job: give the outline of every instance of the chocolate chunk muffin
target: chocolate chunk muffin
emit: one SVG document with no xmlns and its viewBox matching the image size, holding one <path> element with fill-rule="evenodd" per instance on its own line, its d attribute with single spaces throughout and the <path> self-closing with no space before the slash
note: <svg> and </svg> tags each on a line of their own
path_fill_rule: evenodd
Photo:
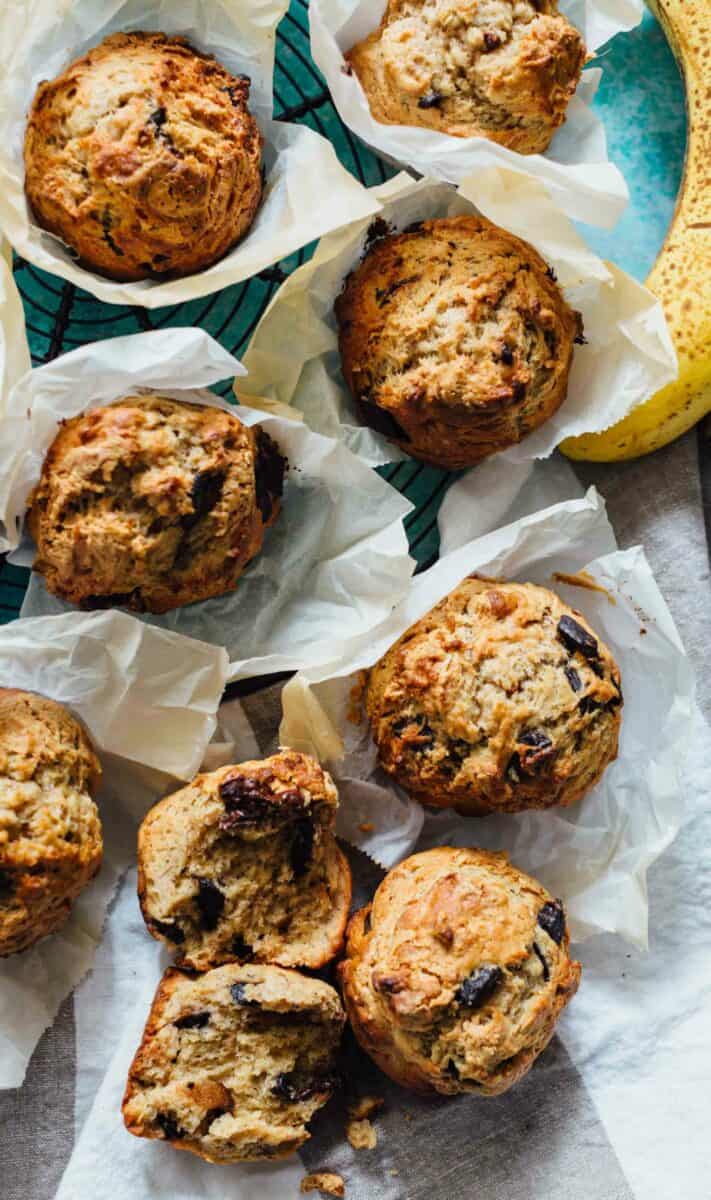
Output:
<svg viewBox="0 0 711 1200">
<path fill-rule="evenodd" d="M 157 395 L 130 396 L 106 407 L 95 408 L 63 423 L 45 457 L 40 480 L 29 498 L 28 526 L 38 548 L 34 570 L 44 576 L 47 588 L 57 596 L 88 609 L 116 606 L 157 613 L 232 590 L 246 566 L 261 548 L 265 531 L 279 513 L 285 462 L 271 438 L 262 429 L 245 427 L 235 415 L 214 407 L 191 404 Z"/>
<path fill-rule="evenodd" d="M 24 691 L 0 688 L 0 957 L 21 951 L 59 929 L 69 917 L 73 903 L 100 868 L 103 850 L 101 823 L 93 798 L 101 778 L 101 767 L 88 736 L 77 720 L 58 702 Z"/>
<path fill-rule="evenodd" d="M 400 233 L 377 238 L 348 278 L 335 306 L 343 374 L 362 421 L 423 462 L 450 469 L 465 468 L 519 442 L 556 412 L 566 397 L 574 343 L 583 334 L 580 316 L 567 305 L 552 270 L 529 244 L 477 215 L 423 221 Z"/>
<path fill-rule="evenodd" d="M 384 124 L 420 126 L 458 137 L 485 137 L 522 154 L 544 153 L 565 115 L 586 60 L 586 49 L 580 33 L 558 11 L 557 0 L 422 0 L 389 0 L 379 27 L 345 56 L 364 89 L 374 119 Z"/>
<path fill-rule="evenodd" d="M 560 1013 L 578 989 L 580 964 L 570 959 L 564 908 L 541 884 L 509 864 L 507 855 L 474 849 L 441 847 L 407 858 L 384 878 L 371 903 L 354 915 L 348 927 L 347 953 L 338 968 L 345 1007 L 359 1044 L 394 1081 L 419 1092 L 500 1094 L 519 1081 L 551 1039 Z"/>
<path fill-rule="evenodd" d="M 200 775 L 188 786 L 158 803 L 143 820 L 138 837 L 138 889 L 142 911 L 150 932 L 170 945 L 184 965 L 200 970 L 228 961 L 246 960 L 315 969 L 324 966 L 341 948 L 350 905 L 351 880 L 349 867 L 333 836 L 338 797 L 334 783 L 313 758 L 287 749 L 262 761 L 251 761 Z"/>
<path fill-rule="evenodd" d="M 127 1130 L 136 1136 L 164 1140 L 214 1163 L 283 1158 L 295 1152 L 310 1136 L 307 1125 L 331 1095 L 337 1083 L 335 1060 L 345 1017 L 336 991 L 325 983 L 279 967 L 226 965 L 196 976 L 169 968 L 157 990 L 140 1046 L 131 1065 L 122 1109 Z"/>
<path fill-rule="evenodd" d="M 531 584 L 495 582 L 469 577 L 412 627 L 386 653 L 370 672 L 365 704 L 382 767 L 423 804 L 454 808 L 469 816 L 573 805 L 594 785 L 617 754 L 622 702 L 619 670 L 611 654 L 578 611 L 568 608 L 553 591 Z"/>
<path fill-rule="evenodd" d="M 260 200 L 262 138 L 248 107 L 249 79 L 232 75 L 210 56 L 197 51 L 182 38 L 155 33 L 115 33 L 70 65 L 57 79 L 40 84 L 31 106 L 24 144 L 27 198 L 37 223 L 69 245 L 84 266 L 112 279 L 125 281 L 185 276 L 204 269 L 222 257 L 251 228 Z"/>
</svg>

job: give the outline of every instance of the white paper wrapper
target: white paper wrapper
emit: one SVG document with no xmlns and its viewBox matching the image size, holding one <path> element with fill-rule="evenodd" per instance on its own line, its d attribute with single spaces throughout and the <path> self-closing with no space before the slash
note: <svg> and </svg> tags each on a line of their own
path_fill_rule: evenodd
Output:
<svg viewBox="0 0 711 1200">
<path fill-rule="evenodd" d="M 11 251 L 8 243 L 0 242 L 0 418 L 3 414 L 5 398 L 14 384 L 30 367 L 31 363 L 25 328 L 24 313 L 21 299 L 13 278 L 11 267 Z"/>
<path fill-rule="evenodd" d="M 540 179 L 570 217 L 611 228 L 624 210 L 629 195 L 622 173 L 608 160 L 604 128 L 590 108 L 602 73 L 596 68 L 585 72 L 570 104 L 566 121 L 557 133 L 545 155 L 521 155 L 484 138 L 458 138 L 421 127 L 382 124 L 372 117 L 366 96 L 356 75 L 345 73 L 343 53 L 377 28 L 386 7 L 386 0 L 310 0 L 311 54 L 326 79 L 335 105 L 343 122 L 373 149 L 395 163 L 415 169 L 418 173 L 457 182 L 482 168 L 498 166 Z M 561 0 L 560 9 L 584 33 L 588 50 L 592 53 L 616 33 L 639 25 L 643 10 L 641 0 L 613 4 L 606 0 Z"/>
<path fill-rule="evenodd" d="M 582 313 L 588 345 L 576 346 L 566 401 L 549 421 L 514 447 L 494 457 L 497 468 L 548 456 L 563 438 L 608 427 L 676 376 L 677 361 L 660 303 L 645 288 L 611 264 L 605 264 L 592 253 L 537 180 L 502 169 L 483 169 L 461 183 L 458 193 L 449 185 L 431 180 L 413 181 L 405 172 L 376 190 L 382 204 L 380 216 L 398 231 L 415 221 L 476 211 L 531 243 L 554 269 L 568 302 Z M 311 427 L 327 436 L 338 437 L 372 465 L 403 459 L 405 455 L 380 435 L 361 425 L 341 373 L 333 305 L 347 274 L 359 261 L 371 221 L 367 219 L 355 222 L 321 240 L 312 259 L 291 275 L 279 289 L 256 329 L 244 360 L 250 376 L 236 386 L 242 394 L 264 395 L 298 410 Z"/>
<path fill-rule="evenodd" d="M 185 0 L 8 0 L 0 13 L 0 74 L 4 76 L 0 121 L 0 224 L 15 249 L 28 261 L 83 288 L 105 302 L 153 308 L 197 298 L 246 279 L 344 222 L 373 212 L 373 198 L 342 168 L 330 143 L 306 127 L 272 120 L 275 27 L 288 7 L 287 0 L 212 0 L 209 4 Z M 113 282 L 77 265 L 67 246 L 32 223 L 24 194 L 23 142 L 27 112 L 39 81 L 57 76 L 68 64 L 111 33 L 134 29 L 185 35 L 198 49 L 214 54 L 230 71 L 251 76 L 250 107 L 265 138 L 264 159 L 268 182 L 256 220 L 243 240 L 224 259 L 196 275 L 173 281 Z"/>
<path fill-rule="evenodd" d="M 371 784 L 369 820 L 377 827 L 364 835 L 357 824 L 351 831 L 354 842 L 387 867 L 412 849 L 447 843 L 476 844 L 508 850 L 513 862 L 541 880 L 566 903 L 573 937 L 576 941 L 598 932 L 615 932 L 641 947 L 647 942 L 646 870 L 678 832 L 684 816 L 684 757 L 696 708 L 693 675 L 671 617 L 640 547 L 619 552 L 600 497 L 592 489 L 585 498 L 561 503 L 459 547 L 413 581 L 407 597 L 377 631 L 352 643 L 347 657 L 324 668 L 302 671 L 284 688 L 281 743 L 314 752 L 347 779 L 358 778 Z M 399 835 L 393 856 L 392 834 L 400 832 L 407 806 L 420 808 L 376 769 L 375 749 L 365 722 L 355 726 L 349 718 L 351 692 L 359 670 L 370 667 L 407 628 L 472 571 L 491 577 L 519 579 L 553 587 L 566 602 L 581 610 L 610 647 L 620 667 L 625 696 L 619 757 L 583 801 L 572 808 L 469 820 L 448 812 L 427 812 L 420 832 L 414 816 L 410 840 Z M 574 574 L 585 568 L 608 594 L 554 581 L 553 572 Z M 305 708 L 304 693 L 309 687 L 321 709 Z M 336 747 L 340 737 L 346 757 L 339 759 Z M 368 807 L 361 792 L 362 815 Z"/>
<path fill-rule="evenodd" d="M 31 1055 L 44 1029 L 51 1023 L 62 1001 L 89 969 L 100 937 L 106 911 L 120 874 L 135 857 L 135 825 L 148 808 L 161 794 L 166 777 L 190 778 L 197 770 L 216 725 L 216 714 L 228 670 L 225 650 L 149 627 L 122 612 L 114 611 L 16 621 L 0 628 L 0 679 L 4 685 L 36 691 L 66 704 L 84 722 L 99 752 L 105 774 L 98 799 L 103 824 L 105 855 L 100 873 L 76 902 L 66 926 L 24 953 L 0 960 L 0 1088 L 20 1087 Z"/>
<path fill-rule="evenodd" d="M 140 616 L 154 625 L 227 647 L 231 679 L 292 669 L 330 659 L 344 641 L 377 625 L 405 592 L 413 569 L 402 520 L 412 505 L 341 444 L 311 432 L 304 424 L 242 407 L 238 415 L 246 424 L 260 423 L 277 442 L 290 463 L 282 510 L 262 549 L 233 592 L 179 609 L 160 617 Z M 145 388 L 190 401 L 236 410 L 204 387 L 243 371 L 242 365 L 200 329 L 167 329 L 87 345 L 24 376 L 8 397 L 7 406 L 13 420 L 28 413 L 24 437 L 8 444 L 0 424 L 0 520 L 5 523 L 6 544 L 16 546 L 28 492 L 39 477 L 43 457 L 61 419 Z M 70 606 L 48 594 L 40 577 L 33 576 L 23 606 L 23 617 L 68 612 Z M 12 559 L 30 565 L 35 552 L 28 539 Z"/>
</svg>

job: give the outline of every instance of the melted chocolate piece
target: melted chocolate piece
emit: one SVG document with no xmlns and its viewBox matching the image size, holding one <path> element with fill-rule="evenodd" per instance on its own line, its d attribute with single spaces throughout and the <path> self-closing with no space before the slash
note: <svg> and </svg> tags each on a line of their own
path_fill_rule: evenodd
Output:
<svg viewBox="0 0 711 1200">
<path fill-rule="evenodd" d="M 594 661 L 599 660 L 599 648 L 597 640 L 577 621 L 565 613 L 559 620 L 557 628 L 557 636 L 567 649 L 573 652 L 580 652 L 586 659 Z"/>
<path fill-rule="evenodd" d="M 238 982 L 231 985 L 230 990 L 231 997 L 233 1001 L 240 1006 L 254 1008 L 260 1007 L 258 1001 L 246 998 L 245 993 L 246 983 Z"/>
<path fill-rule="evenodd" d="M 191 1013 L 177 1019 L 173 1023 L 178 1029 L 204 1028 L 209 1022 L 210 1018 L 210 1013 L 206 1011 L 201 1012 Z"/>
<path fill-rule="evenodd" d="M 150 919 L 150 927 L 154 929 L 163 937 L 177 945 L 183 944 L 185 938 L 185 931 L 176 923 L 165 922 L 155 919 Z"/>
<path fill-rule="evenodd" d="M 255 484 L 256 502 L 265 525 L 270 521 L 277 501 L 282 498 L 287 461 L 272 438 L 261 428 L 256 429 Z"/>
<path fill-rule="evenodd" d="M 295 879 L 301 878 L 305 873 L 312 859 L 314 838 L 314 826 L 312 820 L 306 816 L 297 820 L 294 824 L 289 855 L 290 864 Z"/>
<path fill-rule="evenodd" d="M 472 1009 L 480 1008 L 493 994 L 503 980 L 503 972 L 500 967 L 493 965 L 487 965 L 475 969 L 462 983 L 455 994 L 455 998 L 462 1006 Z"/>
<path fill-rule="evenodd" d="M 185 1136 L 184 1132 L 173 1115 L 166 1113 L 158 1113 L 155 1120 L 163 1132 L 166 1139 L 170 1141 L 179 1140 Z"/>
<path fill-rule="evenodd" d="M 550 970 L 546 959 L 540 947 L 534 942 L 533 947 L 533 951 L 538 958 L 543 968 L 543 977 L 545 983 L 550 980 Z"/>
<path fill-rule="evenodd" d="M 439 107 L 444 99 L 443 95 L 434 90 L 431 90 L 419 98 L 418 103 L 418 108 L 423 109 L 427 109 Z"/>
<path fill-rule="evenodd" d="M 208 931 L 214 930 L 224 909 L 225 903 L 225 896 L 213 881 L 205 878 L 199 878 L 198 883 L 197 905 L 200 913 L 202 927 Z"/>
<path fill-rule="evenodd" d="M 559 946 L 562 942 L 565 932 L 565 917 L 563 906 L 559 900 L 544 903 L 538 915 L 538 923 Z"/>
<path fill-rule="evenodd" d="M 582 682 L 579 673 L 572 667 L 565 667 L 564 670 L 565 675 L 573 691 L 576 692 L 580 691 L 582 687 Z"/>
</svg>

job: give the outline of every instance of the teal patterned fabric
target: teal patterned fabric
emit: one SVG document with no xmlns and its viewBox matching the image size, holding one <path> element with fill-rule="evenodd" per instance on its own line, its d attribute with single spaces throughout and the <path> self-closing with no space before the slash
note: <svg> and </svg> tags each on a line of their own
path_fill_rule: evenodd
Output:
<svg viewBox="0 0 711 1200">
<path fill-rule="evenodd" d="M 654 260 L 669 224 L 682 169 L 685 140 L 684 96 L 676 65 L 659 26 L 648 13 L 638 30 L 618 37 L 600 53 L 603 79 L 595 104 L 607 130 L 610 155 L 626 175 L 632 196 L 630 207 L 614 232 L 583 229 L 593 249 L 643 279 Z M 15 263 L 15 277 L 23 299 L 33 363 L 39 365 L 88 341 L 168 326 L 199 325 L 240 357 L 261 314 L 282 280 L 312 254 L 310 246 L 248 281 L 201 300 L 157 310 L 105 305 L 77 288 L 18 259 Z M 307 0 L 294 0 L 278 31 L 275 83 L 275 113 L 278 118 L 306 124 L 331 140 L 343 164 L 367 187 L 392 176 L 393 169 L 364 147 L 343 124 L 330 101 L 325 83 L 309 56 Z M 420 567 L 428 565 L 438 556 L 437 510 L 454 475 L 409 461 L 380 468 L 382 474 L 417 506 L 406 522 L 411 549 Z M 3 563 L 0 579 L 0 624 L 17 616 L 29 573 Z M 228 394 L 229 383 L 215 390 Z"/>
</svg>

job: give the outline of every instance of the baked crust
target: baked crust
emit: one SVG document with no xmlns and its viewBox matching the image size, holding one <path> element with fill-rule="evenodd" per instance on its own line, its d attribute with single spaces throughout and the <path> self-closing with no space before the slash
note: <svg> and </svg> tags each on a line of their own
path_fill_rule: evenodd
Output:
<svg viewBox="0 0 711 1200">
<path fill-rule="evenodd" d="M 345 1018 L 337 993 L 327 983 L 276 967 L 228 964 L 194 977 L 172 968 L 166 971 L 156 993 L 141 1042 L 130 1068 L 122 1109 L 126 1127 L 134 1136 L 163 1140 L 213 1163 L 279 1159 L 293 1154 L 311 1135 L 306 1125 L 330 1097 L 337 1084 L 335 1059 Z"/>
<path fill-rule="evenodd" d="M 201 971 L 224 962 L 244 960 L 315 969 L 325 966 L 341 950 L 350 907 L 351 869 L 333 836 L 338 797 L 333 781 L 312 757 L 287 749 L 262 761 L 250 761 L 197 776 L 191 784 L 155 805 L 141 824 L 138 839 L 138 892 L 143 915 L 151 935 L 169 944 L 182 964 Z"/>
<path fill-rule="evenodd" d="M 84 266 L 110 278 L 123 281 L 184 276 L 202 270 L 225 255 L 248 231 L 259 205 L 262 187 L 261 166 L 262 137 L 248 107 L 249 79 L 233 76 L 210 56 L 194 50 L 185 39 L 157 33 L 115 33 L 73 63 L 56 80 L 40 83 L 30 110 L 24 149 L 27 199 L 38 223 L 73 249 Z"/>
<path fill-rule="evenodd" d="M 559 1014 L 578 989 L 581 965 L 570 959 L 562 906 L 539 883 L 510 865 L 506 855 L 471 849 L 440 847 L 407 858 L 386 876 L 369 905 L 355 914 L 348 927 L 346 956 L 338 967 L 346 1011 L 359 1044 L 395 1082 L 419 1092 L 500 1094 L 519 1081 L 551 1039 Z"/>
<path fill-rule="evenodd" d="M 483 136 L 521 154 L 544 153 L 565 116 L 587 57 L 581 34 L 558 11 L 557 0 L 426 0 L 390 0 L 379 27 L 344 56 L 362 83 L 374 119 L 384 124 L 420 126 L 460 138 Z"/>
<path fill-rule="evenodd" d="M 555 414 L 566 396 L 574 345 L 582 331 L 580 316 L 567 305 L 551 269 L 528 243 L 477 215 L 420 221 L 402 233 L 378 237 L 349 276 L 335 306 L 343 374 L 362 420 L 418 460 L 451 469 L 467 468 L 521 440 Z"/>
<path fill-rule="evenodd" d="M 138 611 L 162 612 L 233 589 L 246 566 L 261 548 L 265 530 L 278 516 L 285 463 L 271 439 L 259 427 L 247 428 L 235 415 L 211 406 L 194 405 L 155 395 L 129 396 L 109 406 L 96 408 L 63 423 L 45 457 L 40 480 L 29 498 L 28 526 L 38 548 L 34 570 L 44 576 L 48 590 L 64 599 L 87 608 L 122 605 Z"/>
<path fill-rule="evenodd" d="M 573 805 L 594 785 L 617 754 L 622 702 L 619 670 L 611 654 L 581 614 L 565 605 L 555 593 L 533 584 L 495 582 L 469 577 L 415 624 L 386 653 L 370 672 L 365 703 L 381 766 L 422 803 L 456 809 L 469 816 Z"/>
<path fill-rule="evenodd" d="M 97 809 L 93 799 L 101 778 L 101 767 L 88 736 L 80 724 L 60 703 L 19 689 L 0 689 L 0 957 L 21 951 L 59 929 L 68 919 L 74 900 L 97 873 L 102 861 L 102 831 Z"/>
</svg>

